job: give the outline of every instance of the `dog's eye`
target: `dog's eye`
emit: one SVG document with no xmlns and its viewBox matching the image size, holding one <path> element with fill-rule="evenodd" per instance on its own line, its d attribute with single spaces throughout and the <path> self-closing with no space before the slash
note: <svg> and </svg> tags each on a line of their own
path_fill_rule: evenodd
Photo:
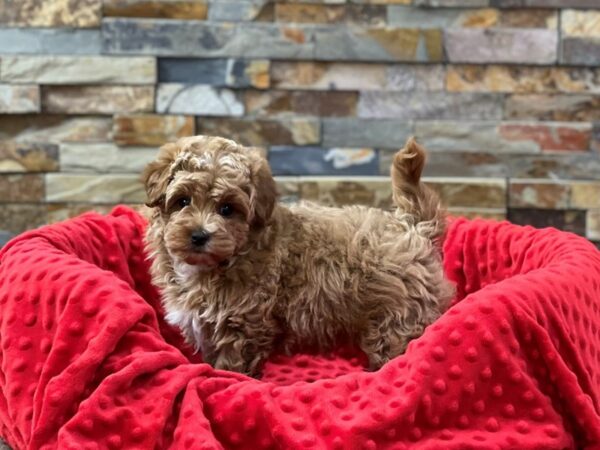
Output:
<svg viewBox="0 0 600 450">
<path fill-rule="evenodd" d="M 218 211 L 220 215 L 224 217 L 228 217 L 232 215 L 234 211 L 234 207 L 230 204 L 229 203 L 225 203 L 225 204 L 220 205 Z"/>
<path fill-rule="evenodd" d="M 181 197 L 176 200 L 175 205 L 177 208 L 181 209 L 191 204 L 191 198 L 189 197 Z"/>
</svg>

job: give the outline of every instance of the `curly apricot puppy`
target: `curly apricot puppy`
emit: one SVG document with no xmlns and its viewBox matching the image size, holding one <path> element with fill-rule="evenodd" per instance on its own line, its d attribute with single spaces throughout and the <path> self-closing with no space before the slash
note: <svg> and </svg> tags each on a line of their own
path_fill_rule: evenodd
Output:
<svg viewBox="0 0 600 450">
<path fill-rule="evenodd" d="M 425 161 L 425 151 L 412 139 L 396 154 L 391 171 L 395 212 L 358 206 L 331 208 L 305 203 L 289 207 L 277 203 L 276 186 L 266 160 L 254 150 L 219 137 L 196 136 L 163 146 L 157 160 L 149 164 L 143 176 L 152 213 L 146 239 L 151 258 L 153 279 L 161 290 L 168 321 L 180 327 L 187 340 L 202 352 L 204 359 L 215 367 L 258 376 L 264 362 L 274 350 L 289 352 L 302 348 L 329 350 L 342 340 L 357 343 L 368 355 L 371 369 L 377 369 L 390 359 L 404 352 L 409 341 L 417 336 L 445 310 L 454 290 L 444 277 L 438 241 L 444 231 L 444 216 L 437 197 L 419 181 Z"/>
</svg>

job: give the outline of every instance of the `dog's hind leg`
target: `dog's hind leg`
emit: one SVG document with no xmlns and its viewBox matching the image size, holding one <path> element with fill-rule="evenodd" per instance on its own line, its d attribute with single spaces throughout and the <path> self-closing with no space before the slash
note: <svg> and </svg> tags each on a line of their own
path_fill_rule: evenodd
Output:
<svg viewBox="0 0 600 450">
<path fill-rule="evenodd" d="M 403 149 L 397 152 L 393 160 L 391 171 L 394 204 L 396 205 L 398 214 L 408 214 L 414 217 L 415 223 L 429 222 L 433 225 L 430 238 L 435 238 L 443 234 L 445 219 L 443 210 L 440 206 L 439 196 L 421 181 L 421 176 L 425 165 L 426 155 L 424 148 L 419 145 L 414 138 L 410 138 Z"/>
<path fill-rule="evenodd" d="M 419 335 L 422 330 L 412 330 L 414 335 L 406 335 L 402 333 L 403 327 L 392 317 L 388 316 L 382 320 L 372 320 L 370 324 L 361 337 L 359 344 L 361 349 L 365 352 L 368 357 L 370 370 L 377 370 L 390 360 L 404 352 L 410 340 Z"/>
</svg>

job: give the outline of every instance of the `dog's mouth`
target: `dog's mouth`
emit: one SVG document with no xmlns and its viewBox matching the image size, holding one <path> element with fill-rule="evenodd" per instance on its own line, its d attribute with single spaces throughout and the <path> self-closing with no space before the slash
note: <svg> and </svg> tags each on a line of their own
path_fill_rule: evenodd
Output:
<svg viewBox="0 0 600 450">
<path fill-rule="evenodd" d="M 194 253 L 189 255 L 185 258 L 185 262 L 190 265 L 196 266 L 200 266 L 206 268 L 227 267 L 229 264 L 229 260 L 221 258 L 216 255 L 208 253 Z"/>
</svg>

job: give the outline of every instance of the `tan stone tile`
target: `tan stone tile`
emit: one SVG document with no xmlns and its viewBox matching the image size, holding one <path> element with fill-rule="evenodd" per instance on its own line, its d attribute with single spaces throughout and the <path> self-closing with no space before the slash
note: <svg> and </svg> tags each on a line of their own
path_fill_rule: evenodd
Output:
<svg viewBox="0 0 600 450">
<path fill-rule="evenodd" d="M 505 110 L 504 115 L 506 119 L 523 119 L 565 121 L 578 121 L 591 122 L 600 120 L 600 96 L 578 94 L 574 95 L 543 95 L 539 94 L 523 95 L 514 94 L 507 97 L 505 104 Z"/>
<path fill-rule="evenodd" d="M 70 142 L 105 142 L 111 140 L 112 117 L 98 117 L 90 116 L 76 117 L 56 114 L 50 115 L 14 115 L 2 115 L 0 122 L 0 139 L 21 142 L 53 143 Z"/>
<path fill-rule="evenodd" d="M 57 113 L 90 114 L 96 113 L 101 114 L 146 112 L 152 111 L 154 107 L 154 86 L 45 86 L 42 91 L 42 105 L 45 112 Z"/>
<path fill-rule="evenodd" d="M 26 203 L 8 204 L 0 203 L 0 229 L 11 233 L 16 234 L 39 227 L 47 223 L 46 207 L 42 204 L 30 204 Z"/>
<path fill-rule="evenodd" d="M 9 0 L 0 0 L 0 21 L 4 26 L 21 27 L 74 27 L 79 28 L 100 26 L 101 18 L 101 0 L 54 0 L 50 1 L 28 0 L 13 1 Z"/>
<path fill-rule="evenodd" d="M 485 219 L 501 221 L 506 219 L 507 213 L 506 209 L 500 208 L 472 208 L 450 207 L 448 210 L 448 215 L 451 217 L 464 217 L 468 219 Z"/>
<path fill-rule="evenodd" d="M 6 172 L 10 173 L 19 172 L 46 172 L 58 170 L 59 164 L 58 145 L 54 144 L 32 143 L 19 143 L 12 141 L 0 141 L 0 172 Z"/>
<path fill-rule="evenodd" d="M 38 202 L 43 200 L 44 196 L 44 179 L 42 175 L 34 174 L 0 174 L 0 203 L 33 202 Z"/>
<path fill-rule="evenodd" d="M 600 209 L 592 209 L 587 211 L 586 218 L 586 237 L 591 240 L 597 241 L 600 240 Z"/>
<path fill-rule="evenodd" d="M 207 2 L 193 0 L 103 0 L 103 13 L 105 17 L 127 17 L 194 20 L 205 20 L 207 17 L 208 7 Z"/>
<path fill-rule="evenodd" d="M 147 114 L 145 115 L 116 115 L 114 118 L 114 142 L 121 146 L 160 146 L 168 142 L 174 141 L 182 137 L 191 136 L 195 134 L 194 118 L 192 116 L 170 115 L 161 115 Z"/>
<path fill-rule="evenodd" d="M 506 208 L 506 182 L 504 179 L 462 178 L 431 178 L 427 177 L 423 181 L 439 194 L 443 203 L 446 207 L 491 208 L 503 209 Z"/>
<path fill-rule="evenodd" d="M 54 204 L 49 204 L 45 205 L 47 212 L 47 219 L 48 223 L 53 223 L 62 221 L 73 218 L 88 212 L 95 212 L 101 214 L 109 214 L 115 206 L 120 205 L 120 204 L 103 205 L 99 204 L 82 204 L 56 203 Z M 130 204 L 126 205 L 135 209 L 141 208 L 141 204 Z"/>
<path fill-rule="evenodd" d="M 570 37 L 600 37 L 600 11 L 588 10 L 572 10 L 566 9 L 561 12 L 561 30 L 564 35 Z"/>
<path fill-rule="evenodd" d="M 56 203 L 77 202 L 97 204 L 142 203 L 146 201 L 146 195 L 139 174 L 103 174 L 99 175 L 85 174 L 74 174 L 52 173 L 46 175 L 46 201 L 50 203 Z"/>
<path fill-rule="evenodd" d="M 600 181 L 573 181 L 571 184 L 571 199 L 570 206 L 573 208 L 588 209 L 593 208 L 600 209 Z"/>
<path fill-rule="evenodd" d="M 248 91 L 245 95 L 245 106 L 248 115 L 275 115 L 289 113 L 320 116 L 353 116 L 356 112 L 356 107 L 358 100 L 358 94 L 354 92 L 300 92 L 278 91 L 263 92 L 259 91 Z"/>
<path fill-rule="evenodd" d="M 509 203 L 509 207 L 548 209 L 565 209 L 569 207 L 570 187 L 568 183 L 554 181 L 532 180 L 514 180 L 510 180 Z"/>
</svg>

